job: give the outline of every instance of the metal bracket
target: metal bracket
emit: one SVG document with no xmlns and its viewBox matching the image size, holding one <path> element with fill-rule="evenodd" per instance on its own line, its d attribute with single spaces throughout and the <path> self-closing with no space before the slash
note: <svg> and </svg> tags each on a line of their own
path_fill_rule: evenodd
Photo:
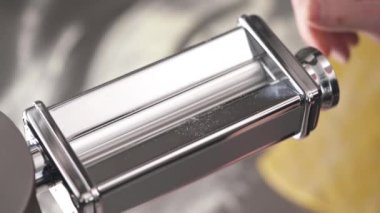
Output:
<svg viewBox="0 0 380 213">
<path fill-rule="evenodd" d="M 84 168 L 75 154 L 70 145 L 69 145 L 51 117 L 46 107 L 42 102 L 39 101 L 34 103 L 34 107 L 27 109 L 24 115 L 32 128 L 35 134 L 38 138 L 43 149 L 46 153 L 46 157 L 49 158 L 54 165 L 59 171 L 62 177 L 64 183 L 73 196 L 72 198 L 77 207 L 80 207 L 82 212 L 89 212 L 87 213 L 97 212 L 95 203 L 99 197 L 99 193 L 96 188 L 93 188 L 92 184 Z"/>
</svg>

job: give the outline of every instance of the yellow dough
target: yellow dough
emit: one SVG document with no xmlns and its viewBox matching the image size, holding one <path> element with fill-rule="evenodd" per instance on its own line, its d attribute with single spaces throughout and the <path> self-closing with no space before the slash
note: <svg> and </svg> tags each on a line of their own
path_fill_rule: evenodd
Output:
<svg viewBox="0 0 380 213">
<path fill-rule="evenodd" d="M 261 158 L 258 163 L 259 170 L 269 185 L 285 197 L 299 205 L 317 212 L 350 213 L 380 213 L 380 207 L 380 44 L 365 36 L 360 36 L 360 45 L 353 50 L 350 62 L 344 65 L 333 62 L 333 66 L 337 74 L 340 86 L 340 102 L 338 107 L 321 113 L 318 126 L 307 139 L 300 141 L 290 140 L 277 145 L 266 152 Z"/>
</svg>

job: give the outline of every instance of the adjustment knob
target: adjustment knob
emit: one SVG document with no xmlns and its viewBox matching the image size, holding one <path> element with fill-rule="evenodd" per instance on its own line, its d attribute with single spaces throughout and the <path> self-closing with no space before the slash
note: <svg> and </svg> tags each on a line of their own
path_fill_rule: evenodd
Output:
<svg viewBox="0 0 380 213">
<path fill-rule="evenodd" d="M 321 109 L 328 109 L 333 107 L 337 105 L 339 101 L 339 88 L 335 73 L 330 63 L 326 57 L 318 50 L 312 47 L 308 47 L 300 50 L 296 55 L 296 57 L 311 77 L 320 88 L 322 93 L 321 98 Z"/>
</svg>

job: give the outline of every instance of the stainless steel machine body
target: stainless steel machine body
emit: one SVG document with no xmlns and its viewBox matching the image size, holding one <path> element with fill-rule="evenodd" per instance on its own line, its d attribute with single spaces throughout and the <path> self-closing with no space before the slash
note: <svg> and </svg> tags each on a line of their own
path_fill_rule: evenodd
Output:
<svg viewBox="0 0 380 213">
<path fill-rule="evenodd" d="M 48 107 L 41 102 L 37 102 L 24 113 L 25 130 L 35 165 L 35 177 L 38 190 L 52 192 L 58 187 L 73 205 L 73 211 L 92 212 L 119 212 L 142 203 L 202 177 L 233 162 L 280 141 L 293 136 L 299 138 L 307 136 L 316 126 L 320 110 L 330 108 L 338 104 L 339 90 L 335 75 L 328 61 L 316 50 L 312 48 L 303 49 L 294 57 L 258 16 L 241 16 L 238 27 L 210 40 L 177 54 L 97 87 L 64 102 Z M 45 199 L 42 192 L 39 199 L 40 205 Z"/>
</svg>

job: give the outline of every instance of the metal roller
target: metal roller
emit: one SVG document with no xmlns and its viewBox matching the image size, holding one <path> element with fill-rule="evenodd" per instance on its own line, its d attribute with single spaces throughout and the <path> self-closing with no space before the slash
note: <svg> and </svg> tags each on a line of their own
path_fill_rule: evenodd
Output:
<svg viewBox="0 0 380 213">
<path fill-rule="evenodd" d="M 316 126 L 321 109 L 328 109 L 336 105 L 339 99 L 339 90 L 333 69 L 327 60 L 318 50 L 311 48 L 302 49 L 296 56 L 292 55 L 262 20 L 256 16 L 242 16 L 236 28 L 184 51 L 85 92 L 75 97 L 52 106 L 47 106 L 38 101 L 24 112 L 25 129 L 35 168 L 35 182 L 40 203 L 54 196 L 58 206 L 80 212 L 119 212 L 133 207 L 197 179 L 255 152 L 290 137 L 302 138 L 308 135 Z"/>
</svg>

